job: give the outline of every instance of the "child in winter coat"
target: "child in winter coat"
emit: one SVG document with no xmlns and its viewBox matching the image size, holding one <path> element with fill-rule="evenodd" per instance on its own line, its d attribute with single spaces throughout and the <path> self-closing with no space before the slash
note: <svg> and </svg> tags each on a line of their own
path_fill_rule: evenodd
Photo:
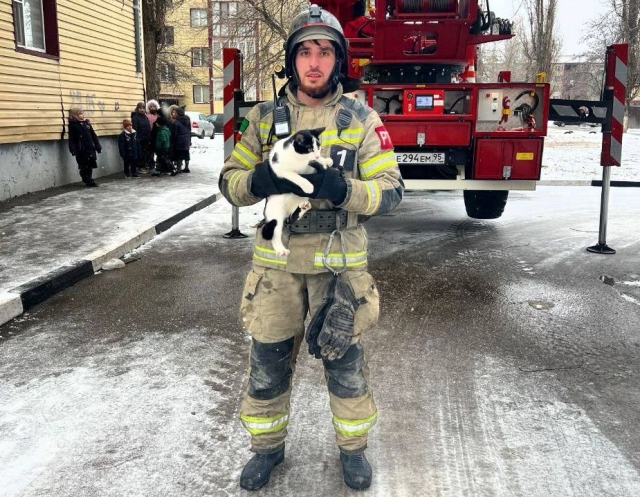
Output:
<svg viewBox="0 0 640 497">
<path fill-rule="evenodd" d="M 118 146 L 120 155 L 123 159 L 124 165 L 124 172 L 126 177 L 131 177 L 138 178 L 137 169 L 137 164 L 141 156 L 141 152 L 136 130 L 132 126 L 132 119 L 123 119 L 123 131 L 118 137 Z"/>
<path fill-rule="evenodd" d="M 71 153 L 76 159 L 81 177 L 86 186 L 91 187 L 98 187 L 97 183 L 92 178 L 93 169 L 97 169 L 97 157 L 96 153 L 101 153 L 102 148 L 98 138 L 89 120 L 84 118 L 83 110 L 79 108 L 71 108 L 69 111 L 69 149 Z"/>
<path fill-rule="evenodd" d="M 159 116 L 155 123 L 156 131 L 157 129 L 156 135 L 155 148 L 157 156 L 157 168 L 152 175 L 157 176 L 162 172 L 169 172 L 173 173 L 174 169 L 170 159 L 169 154 L 171 144 L 170 139 L 171 134 L 169 129 L 167 126 L 167 121 L 163 116 Z"/>
</svg>

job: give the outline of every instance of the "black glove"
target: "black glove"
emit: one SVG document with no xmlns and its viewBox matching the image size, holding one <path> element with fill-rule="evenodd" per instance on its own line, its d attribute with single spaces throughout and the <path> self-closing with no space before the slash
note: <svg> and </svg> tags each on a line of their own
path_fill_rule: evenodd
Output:
<svg viewBox="0 0 640 497">
<path fill-rule="evenodd" d="M 323 301 L 312 318 L 308 326 L 305 334 L 305 338 L 308 344 L 308 349 L 309 353 L 317 358 L 321 358 L 321 347 L 318 343 L 318 337 L 321 331 L 328 313 L 335 300 L 335 290 L 338 278 L 334 277 L 330 283 L 324 296 Z"/>
<path fill-rule="evenodd" d="M 275 175 L 270 166 L 268 159 L 266 161 L 256 164 L 252 177 L 250 190 L 252 195 L 259 198 L 267 198 L 268 196 L 287 193 L 292 193 L 302 197 L 309 197 L 310 195 L 302 191 L 298 186 L 291 182 Z"/>
<path fill-rule="evenodd" d="M 326 199 L 331 201 L 335 206 L 343 203 L 347 194 L 347 183 L 342 168 L 331 167 L 326 169 L 318 168 L 316 174 L 306 174 L 302 176 L 311 182 L 314 186 L 314 190 L 310 197 L 316 199 Z"/>
<path fill-rule="evenodd" d="M 321 329 L 317 337 L 317 344 L 320 349 L 320 355 L 324 358 L 330 361 L 342 358 L 347 351 L 351 344 L 351 340 L 354 334 L 354 322 L 355 314 L 360 305 L 349 283 L 336 275 L 333 302 L 328 306 Z"/>
</svg>

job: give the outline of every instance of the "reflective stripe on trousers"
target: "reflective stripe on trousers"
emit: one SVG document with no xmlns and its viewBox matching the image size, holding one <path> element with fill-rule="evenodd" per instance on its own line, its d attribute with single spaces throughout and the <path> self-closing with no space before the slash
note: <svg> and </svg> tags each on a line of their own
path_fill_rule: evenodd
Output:
<svg viewBox="0 0 640 497">
<path fill-rule="evenodd" d="M 346 436 L 360 436 L 365 434 L 376 424 L 377 418 L 377 413 L 374 413 L 373 415 L 365 419 L 349 420 L 337 418 L 335 415 L 333 418 L 333 423 L 335 431 Z"/>
<path fill-rule="evenodd" d="M 245 429 L 253 435 L 257 435 L 276 432 L 282 430 L 288 425 L 289 413 L 285 413 L 270 417 L 262 417 L 241 415 L 240 418 Z"/>
</svg>

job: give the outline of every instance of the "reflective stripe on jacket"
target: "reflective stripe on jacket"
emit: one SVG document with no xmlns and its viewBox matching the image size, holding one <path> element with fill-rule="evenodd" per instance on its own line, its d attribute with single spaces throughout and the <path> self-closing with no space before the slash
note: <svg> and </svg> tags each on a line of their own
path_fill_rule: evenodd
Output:
<svg viewBox="0 0 640 497">
<path fill-rule="evenodd" d="M 313 108 L 303 105 L 287 85 L 284 101 L 289 110 L 291 131 L 326 127 L 320 138 L 322 156 L 332 157 L 335 165 L 344 166 L 347 179 L 347 197 L 341 205 L 335 206 L 326 200 L 311 200 L 312 207 L 318 209 L 340 208 L 349 212 L 347 227 L 341 231 L 347 267 L 353 269 L 367 269 L 367 236 L 361 222 L 371 216 L 391 212 L 402 199 L 404 187 L 390 139 L 377 113 L 357 100 L 342 96 L 342 86 L 321 106 Z M 241 207 L 255 204 L 261 200 L 251 195 L 252 172 L 256 164 L 267 159 L 273 142 L 277 140 L 272 134 L 273 122 L 273 102 L 264 102 L 253 107 L 246 116 L 246 127 L 221 172 L 219 184 L 221 192 L 231 204 Z M 325 253 L 331 267 L 340 268 L 344 263 L 340 237 L 334 237 L 331 247 L 327 247 L 331 233 L 291 234 L 286 228 L 283 232 L 283 242 L 290 250 L 288 257 L 277 257 L 270 242 L 262 238 L 260 229 L 256 234 L 253 264 L 281 269 L 296 273 L 309 274 L 327 271 L 322 259 Z M 336 117 L 342 108 L 352 117 L 346 129 L 338 130 Z"/>
</svg>

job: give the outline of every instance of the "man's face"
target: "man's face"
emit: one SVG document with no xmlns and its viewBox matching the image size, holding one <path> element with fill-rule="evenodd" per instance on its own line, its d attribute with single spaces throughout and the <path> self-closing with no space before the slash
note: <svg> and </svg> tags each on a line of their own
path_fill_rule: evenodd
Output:
<svg viewBox="0 0 640 497">
<path fill-rule="evenodd" d="M 326 88 L 329 82 L 329 79 L 335 65 L 336 59 L 335 49 L 329 40 L 315 40 L 303 42 L 296 52 L 295 61 L 295 67 L 300 84 L 299 89 L 306 94 L 312 97 L 321 94 Z"/>
</svg>

